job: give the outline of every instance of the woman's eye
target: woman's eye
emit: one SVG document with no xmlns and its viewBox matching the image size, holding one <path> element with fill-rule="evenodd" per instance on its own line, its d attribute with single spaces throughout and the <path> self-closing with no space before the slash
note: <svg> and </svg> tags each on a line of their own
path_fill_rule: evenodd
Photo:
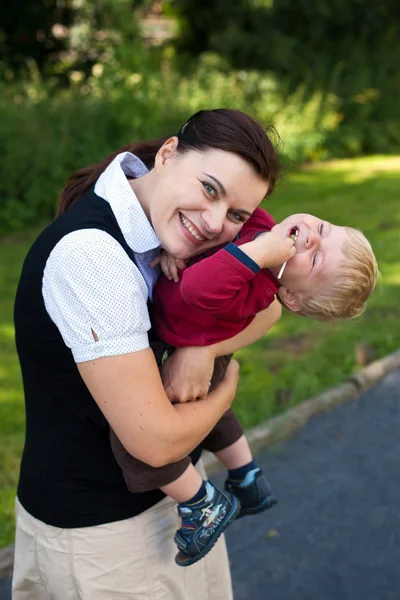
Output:
<svg viewBox="0 0 400 600">
<path fill-rule="evenodd" d="M 211 184 L 207 183 L 208 182 L 203 182 L 203 186 L 207 193 L 212 196 L 215 197 L 216 195 L 216 191 Z"/>
<path fill-rule="evenodd" d="M 229 212 L 230 216 L 237 222 L 244 222 L 244 218 L 243 217 L 240 213 L 234 212 Z"/>
</svg>

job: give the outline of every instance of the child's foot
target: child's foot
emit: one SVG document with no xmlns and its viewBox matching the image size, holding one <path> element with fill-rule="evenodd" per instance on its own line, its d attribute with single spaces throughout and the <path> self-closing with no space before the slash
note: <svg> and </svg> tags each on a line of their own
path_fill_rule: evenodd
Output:
<svg viewBox="0 0 400 600">
<path fill-rule="evenodd" d="M 176 533 L 174 539 L 179 549 L 179 553 L 175 557 L 176 563 L 180 566 L 188 566 L 198 561 L 209 552 L 228 525 L 234 520 L 240 509 L 240 503 L 236 497 L 213 486 L 210 482 L 205 481 L 205 496 L 196 503 L 179 503 L 177 512 L 182 520 L 182 526 Z"/>
<path fill-rule="evenodd" d="M 262 472 L 260 468 L 256 467 L 247 472 L 242 480 L 233 479 L 229 476 L 225 483 L 225 489 L 239 499 L 241 507 L 237 519 L 247 515 L 253 515 L 264 511 L 275 505 L 277 501 L 272 492 L 268 482 Z"/>
</svg>

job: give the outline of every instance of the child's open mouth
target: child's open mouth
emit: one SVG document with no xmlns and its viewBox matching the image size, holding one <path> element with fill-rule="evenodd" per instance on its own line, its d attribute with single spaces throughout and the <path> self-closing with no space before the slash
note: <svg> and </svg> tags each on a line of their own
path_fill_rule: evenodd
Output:
<svg viewBox="0 0 400 600">
<path fill-rule="evenodd" d="M 288 237 L 289 237 L 295 242 L 296 242 L 298 238 L 299 232 L 298 228 L 295 226 L 290 229 Z"/>
</svg>

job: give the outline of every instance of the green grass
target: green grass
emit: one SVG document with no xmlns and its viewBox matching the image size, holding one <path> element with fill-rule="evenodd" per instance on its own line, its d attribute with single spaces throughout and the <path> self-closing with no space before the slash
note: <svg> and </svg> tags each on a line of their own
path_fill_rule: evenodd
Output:
<svg viewBox="0 0 400 600">
<path fill-rule="evenodd" d="M 39 230 L 34 230 L 22 235 L 11 236 L 0 241 L 0 400 L 0 547 L 11 541 L 14 532 L 13 515 L 13 506 L 20 459 L 24 438 L 24 422 L 23 393 L 20 372 L 15 350 L 13 325 L 12 321 L 13 305 L 16 286 L 24 257 Z"/>
<path fill-rule="evenodd" d="M 279 220 L 293 212 L 310 212 L 336 223 L 349 225 L 362 229 L 370 240 L 375 250 L 382 275 L 382 282 L 371 300 L 367 312 L 358 320 L 334 325 L 317 323 L 285 313 L 282 319 L 268 336 L 237 354 L 242 365 L 239 391 L 235 407 L 244 425 L 251 426 L 338 383 L 357 368 L 356 349 L 361 343 L 375 359 L 397 349 L 400 338 L 400 209 L 399 195 L 400 185 L 400 157 L 371 157 L 327 163 L 291 172 L 264 206 Z M 24 417 L 21 380 L 15 353 L 12 320 L 13 298 L 23 259 L 38 230 L 0 241 L 0 479 L 0 546 L 13 541 L 13 502 L 23 441 Z"/>
</svg>

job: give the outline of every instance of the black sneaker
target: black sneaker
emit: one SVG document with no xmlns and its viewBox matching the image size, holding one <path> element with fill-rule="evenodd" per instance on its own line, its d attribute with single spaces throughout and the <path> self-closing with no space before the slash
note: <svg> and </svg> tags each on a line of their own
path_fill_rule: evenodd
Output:
<svg viewBox="0 0 400 600">
<path fill-rule="evenodd" d="M 242 507 L 236 518 L 240 518 L 247 515 L 253 515 L 264 511 L 275 505 L 277 501 L 272 492 L 268 482 L 259 467 L 248 472 L 243 480 L 239 482 L 232 480 L 228 478 L 225 483 L 225 490 L 238 498 Z"/>
<path fill-rule="evenodd" d="M 197 504 L 192 507 L 186 506 L 178 506 L 178 513 L 182 521 L 182 526 L 176 533 L 174 539 L 180 552 L 175 556 L 175 562 L 180 566 L 188 566 L 198 561 L 210 551 L 223 532 L 235 518 L 240 509 L 240 503 L 237 498 L 229 493 L 224 492 L 213 486 L 210 482 L 206 481 L 207 496 L 202 503 Z"/>
</svg>

